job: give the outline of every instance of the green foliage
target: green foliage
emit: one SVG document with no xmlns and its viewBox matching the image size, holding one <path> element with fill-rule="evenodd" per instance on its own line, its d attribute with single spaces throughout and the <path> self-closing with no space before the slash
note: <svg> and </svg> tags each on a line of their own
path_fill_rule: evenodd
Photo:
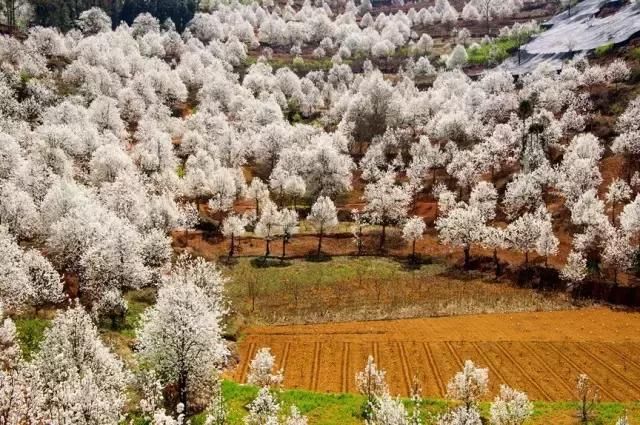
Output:
<svg viewBox="0 0 640 425">
<path fill-rule="evenodd" d="M 516 38 L 508 37 L 500 38 L 490 43 L 485 43 L 473 48 L 467 49 L 468 59 L 468 64 L 484 65 L 494 63 L 498 63 L 504 60 L 519 47 L 519 43 Z"/>
<path fill-rule="evenodd" d="M 402 57 L 417 56 L 413 54 L 412 54 L 411 50 L 409 46 L 404 46 L 399 48 L 394 51 L 393 56 L 398 57 Z"/>
<path fill-rule="evenodd" d="M 186 172 L 185 167 L 183 164 L 181 164 L 177 166 L 176 170 L 176 174 L 177 174 L 179 178 L 184 178 Z"/>
<path fill-rule="evenodd" d="M 148 289 L 138 290 L 129 292 L 124 296 L 128 304 L 128 309 L 123 322 L 118 331 L 125 336 L 131 338 L 135 338 L 135 331 L 138 326 L 141 316 L 147 308 L 155 303 L 155 293 L 153 289 L 147 288 Z"/>
<path fill-rule="evenodd" d="M 148 421 L 147 421 L 140 416 L 138 415 L 129 414 L 131 415 L 127 415 L 126 421 L 121 421 L 120 424 L 123 425 L 149 425 Z"/>
<path fill-rule="evenodd" d="M 299 112 L 295 112 L 292 117 L 291 119 L 291 123 L 300 123 L 302 120 L 302 118 Z"/>
<path fill-rule="evenodd" d="M 640 47 L 636 47 L 631 50 L 631 57 L 637 60 L 640 60 Z"/>
<path fill-rule="evenodd" d="M 626 106 L 619 102 L 615 102 L 617 103 L 612 103 L 609 108 L 610 113 L 615 116 L 619 116 L 620 115 L 626 110 Z"/>
<path fill-rule="evenodd" d="M 305 59 L 305 61 L 301 63 L 290 63 L 285 60 L 280 60 L 270 61 L 275 70 L 276 69 L 286 66 L 293 70 L 294 72 L 305 73 L 312 71 L 322 70 L 327 71 L 332 68 L 333 64 L 329 58 L 323 58 L 319 59 Z"/>
<path fill-rule="evenodd" d="M 288 101 L 287 116 L 289 122 L 293 124 L 299 123 L 302 121 L 302 117 L 300 113 L 300 103 L 296 100 L 292 99 Z"/>
<path fill-rule="evenodd" d="M 15 322 L 19 343 L 26 359 L 29 360 L 38 350 L 40 343 L 44 336 L 44 331 L 48 328 L 50 321 L 45 319 L 37 318 L 16 318 Z"/>
<path fill-rule="evenodd" d="M 614 47 L 614 43 L 612 42 L 604 45 L 600 46 L 595 49 L 595 53 L 597 57 L 601 57 L 606 55 L 612 51 Z"/>
<path fill-rule="evenodd" d="M 125 337 L 125 339 L 131 339 L 135 338 L 135 332 L 138 326 L 141 316 L 147 308 L 155 303 L 155 291 L 151 288 L 147 288 L 140 290 L 136 290 L 126 293 L 124 297 L 127 303 L 128 308 L 125 315 L 119 320 L 114 321 L 105 319 L 100 321 L 99 325 L 102 330 L 107 332 L 112 331 L 116 334 Z"/>
<path fill-rule="evenodd" d="M 26 86 L 33 77 L 26 71 L 24 71 L 24 70 L 20 72 L 20 78 L 21 84 L 24 88 Z"/>
</svg>

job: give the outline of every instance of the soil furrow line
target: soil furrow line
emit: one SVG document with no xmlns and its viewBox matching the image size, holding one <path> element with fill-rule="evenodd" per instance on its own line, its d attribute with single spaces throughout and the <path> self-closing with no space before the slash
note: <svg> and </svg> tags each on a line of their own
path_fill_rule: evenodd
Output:
<svg viewBox="0 0 640 425">
<path fill-rule="evenodd" d="M 625 362 L 639 370 L 640 370 L 640 363 L 638 363 L 627 354 L 619 350 L 612 345 L 614 344 L 608 343 L 601 343 L 598 345 L 605 347 L 619 357 L 623 359 L 624 359 Z"/>
<path fill-rule="evenodd" d="M 401 363 L 402 370 L 407 390 L 407 394 L 411 394 L 411 381 L 408 362 L 404 346 L 402 342 L 397 342 Z"/>
<path fill-rule="evenodd" d="M 348 388 L 348 368 L 349 360 L 348 362 L 349 350 L 349 345 L 348 341 L 343 343 L 342 358 L 342 377 L 341 392 L 346 393 Z"/>
<path fill-rule="evenodd" d="M 452 356 L 457 363 L 460 370 L 463 366 L 463 362 L 453 347 L 450 341 L 445 341 L 445 344 L 449 350 Z"/>
<path fill-rule="evenodd" d="M 574 394 L 574 389 L 568 385 L 565 378 L 561 377 L 554 369 L 550 367 L 545 359 L 541 357 L 539 353 L 536 352 L 535 348 L 531 346 L 529 342 L 524 342 L 523 345 L 528 348 L 529 354 L 537 360 L 547 372 L 551 376 L 558 382 L 567 390 L 569 394 Z"/>
<path fill-rule="evenodd" d="M 446 390 L 439 370 L 438 370 L 436 362 L 434 360 L 432 352 L 428 342 L 423 342 L 423 346 L 428 360 L 429 365 L 435 377 L 438 388 L 440 392 L 440 395 L 444 397 L 446 393 Z"/>
<path fill-rule="evenodd" d="M 500 342 L 496 342 L 495 346 L 496 345 L 501 353 L 508 359 L 509 359 L 518 370 L 523 377 L 534 387 L 538 390 L 542 397 L 547 401 L 551 401 L 552 399 L 537 381 L 531 377 L 525 369 L 517 362 L 515 358 Z"/>
<path fill-rule="evenodd" d="M 288 341 L 285 345 L 282 358 L 280 364 L 280 369 L 285 370 L 286 370 L 286 365 L 288 358 L 291 345 L 292 344 Z"/>
<path fill-rule="evenodd" d="M 483 352 L 476 342 L 471 342 L 472 345 L 486 364 L 486 366 L 493 370 L 493 372 L 498 378 L 501 383 L 509 385 L 513 387 L 513 386 L 509 384 L 492 360 L 490 360 L 488 356 Z"/>
<path fill-rule="evenodd" d="M 310 387 L 312 391 L 316 391 L 317 389 L 319 378 L 320 353 L 321 347 L 321 342 L 314 342 L 314 354 L 312 366 L 311 383 Z"/>
<path fill-rule="evenodd" d="M 254 352 L 256 348 L 256 344 L 255 342 L 251 342 L 247 350 L 247 354 L 240 372 L 239 382 L 244 383 L 248 372 L 248 370 L 249 366 L 254 354 Z"/>
<path fill-rule="evenodd" d="M 640 395 L 640 387 L 636 383 L 629 379 L 623 374 L 619 371 L 614 368 L 607 363 L 601 358 L 592 352 L 582 346 L 582 342 L 575 345 L 579 348 L 578 349 L 586 354 L 594 360 L 600 366 L 608 370 L 612 374 L 618 377 L 627 387 L 632 387 Z"/>
<path fill-rule="evenodd" d="M 552 350 L 556 352 L 561 358 L 580 373 L 586 373 L 583 368 L 580 367 L 574 362 L 558 348 L 554 344 L 553 342 L 546 344 L 553 349 Z M 596 384 L 601 393 L 605 394 L 610 400 L 617 400 L 617 398 L 612 395 L 606 388 L 605 386 L 598 382 L 591 376 L 589 376 L 592 381 Z"/>
</svg>

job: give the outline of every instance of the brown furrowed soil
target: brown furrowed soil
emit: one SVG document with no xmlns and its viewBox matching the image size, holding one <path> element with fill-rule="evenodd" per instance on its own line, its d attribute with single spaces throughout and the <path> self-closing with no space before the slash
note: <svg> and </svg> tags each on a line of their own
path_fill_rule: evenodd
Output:
<svg viewBox="0 0 640 425">
<path fill-rule="evenodd" d="M 447 381 L 461 368 L 463 362 L 468 359 L 490 370 L 490 394 L 495 394 L 502 383 L 526 391 L 533 400 L 558 401 L 574 399 L 575 378 L 580 373 L 587 373 L 598 387 L 601 399 L 608 401 L 630 401 L 640 399 L 640 314 L 599 308 L 581 310 L 549 312 L 503 314 L 366 322 L 258 327 L 248 328 L 239 346 L 240 363 L 231 375 L 236 381 L 245 382 L 250 358 L 260 347 L 271 347 L 281 368 L 285 368 L 285 387 L 332 392 L 355 392 L 355 375 L 364 365 L 368 355 L 372 355 L 386 372 L 391 393 L 407 396 L 414 375 L 420 380 L 425 397 L 445 397 Z"/>
</svg>

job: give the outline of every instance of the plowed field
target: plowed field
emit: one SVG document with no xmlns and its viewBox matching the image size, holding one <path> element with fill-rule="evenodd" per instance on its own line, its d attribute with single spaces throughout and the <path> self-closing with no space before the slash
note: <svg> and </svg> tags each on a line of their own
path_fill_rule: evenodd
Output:
<svg viewBox="0 0 640 425">
<path fill-rule="evenodd" d="M 490 370 L 491 395 L 495 395 L 501 383 L 523 390 L 534 400 L 558 401 L 574 399 L 574 381 L 578 373 L 587 373 L 599 388 L 601 400 L 628 401 L 640 399 L 640 313 L 618 312 L 602 308 L 572 311 L 502 314 L 370 322 L 358 322 L 310 325 L 255 327 L 247 329 L 240 345 L 240 364 L 234 372 L 235 379 L 241 382 L 246 380 L 248 361 L 260 347 L 270 347 L 276 356 L 279 366 L 285 369 L 285 387 L 334 392 L 355 392 L 355 373 L 364 366 L 367 356 L 371 354 L 386 372 L 392 394 L 407 395 L 414 375 L 422 382 L 424 397 L 444 397 L 447 382 L 461 367 L 464 360 L 469 359 Z"/>
</svg>

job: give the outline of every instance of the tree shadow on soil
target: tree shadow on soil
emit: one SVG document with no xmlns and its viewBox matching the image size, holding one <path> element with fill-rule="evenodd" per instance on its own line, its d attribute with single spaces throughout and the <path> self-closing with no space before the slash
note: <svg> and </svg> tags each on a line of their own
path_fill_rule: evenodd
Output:
<svg viewBox="0 0 640 425">
<path fill-rule="evenodd" d="M 250 260 L 250 263 L 253 267 L 258 268 L 285 267 L 291 266 L 291 262 L 277 257 L 268 257 L 260 256 L 262 257 L 257 257 Z"/>
<path fill-rule="evenodd" d="M 401 265 L 404 270 L 409 271 L 413 271 L 420 270 L 424 266 L 431 265 L 434 263 L 432 257 L 428 256 L 423 256 L 418 254 L 414 257 L 410 256 L 406 257 L 396 257 L 395 260 Z"/>
<path fill-rule="evenodd" d="M 231 257 L 231 258 L 227 255 L 220 255 L 218 258 L 217 262 L 220 264 L 227 266 L 234 266 L 238 264 L 239 260 L 235 257 Z"/>
<path fill-rule="evenodd" d="M 309 262 L 315 262 L 319 263 L 324 262 L 328 262 L 332 260 L 332 256 L 326 252 L 322 251 L 318 254 L 316 250 L 308 252 L 305 256 L 305 260 Z"/>
</svg>

